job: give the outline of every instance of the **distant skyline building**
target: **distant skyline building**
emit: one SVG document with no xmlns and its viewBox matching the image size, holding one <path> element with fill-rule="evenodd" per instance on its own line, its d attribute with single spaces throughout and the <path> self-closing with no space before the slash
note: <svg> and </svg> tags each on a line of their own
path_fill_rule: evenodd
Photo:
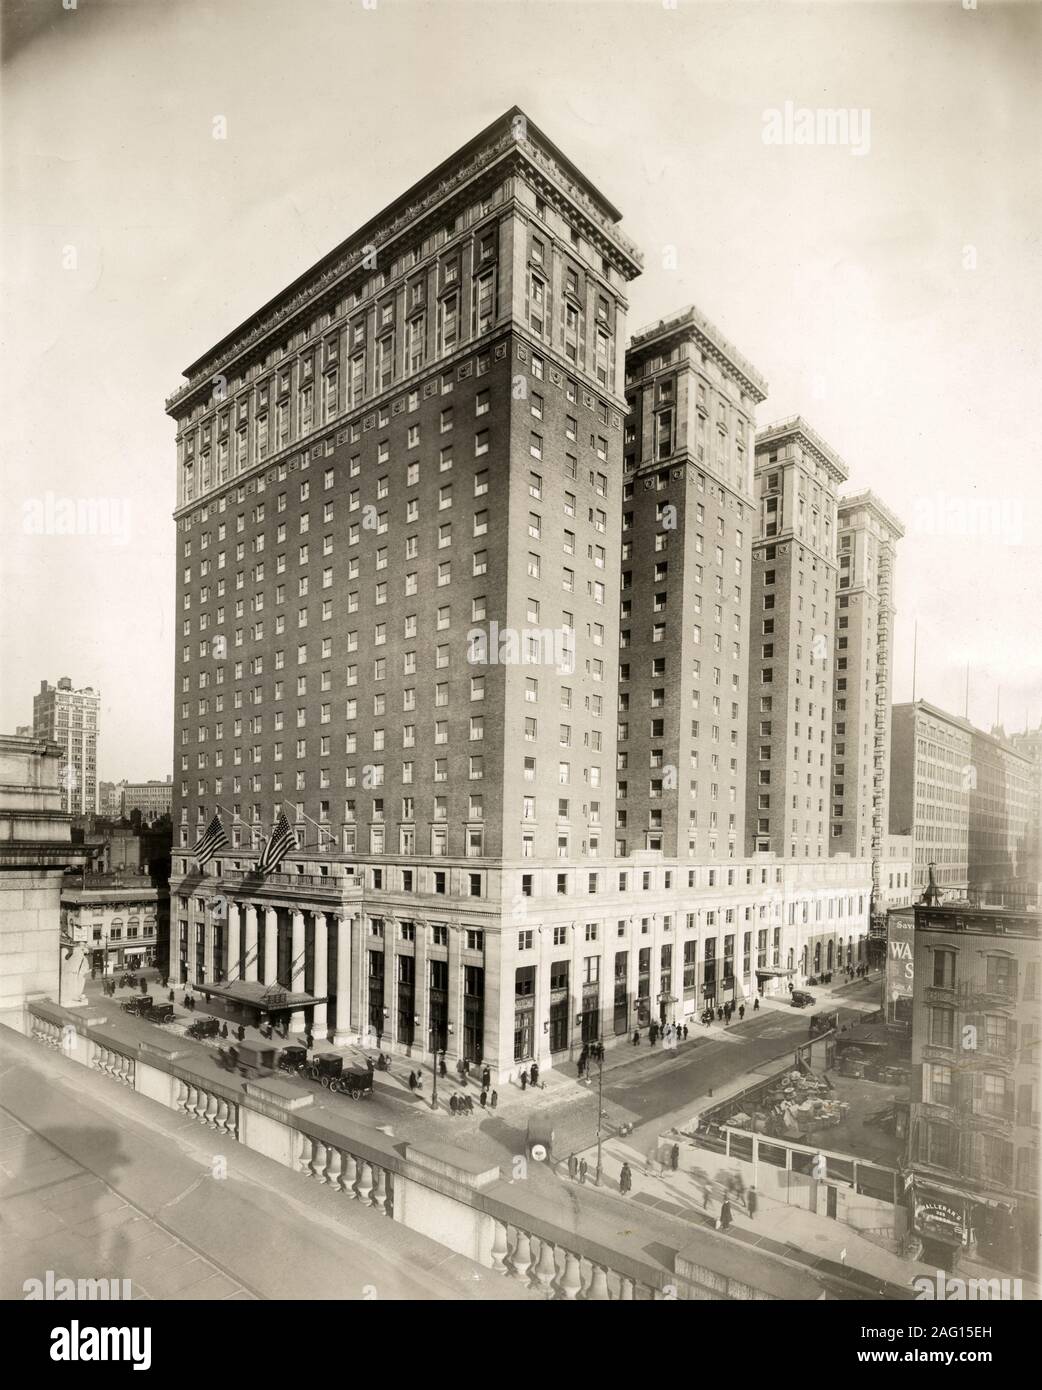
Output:
<svg viewBox="0 0 1042 1390">
<path fill-rule="evenodd" d="M 973 727 L 971 734 L 971 761 L 973 769 L 969 800 L 968 857 L 968 881 L 970 891 L 997 905 L 1024 906 L 1038 902 L 1037 851 L 1034 841 L 1037 797 L 1037 769 L 1027 748 L 1018 749 L 1000 728 L 987 733 Z"/>
<path fill-rule="evenodd" d="M 836 605 L 837 488 L 849 477 L 846 463 L 799 415 L 759 430 L 755 450 L 756 517 L 753 544 L 746 791 L 747 850 L 796 859 L 823 859 L 830 854 L 830 777 L 833 749 L 833 640 Z M 836 694 L 837 734 L 845 732 L 843 714 L 846 697 Z"/>
<path fill-rule="evenodd" d="M 63 811 L 73 815 L 95 815 L 98 811 L 98 747 L 101 693 L 92 687 L 74 689 L 70 678 L 62 676 L 54 686 L 43 680 L 33 700 L 33 736 L 59 745 L 65 754 L 59 777 Z"/>
<path fill-rule="evenodd" d="M 134 810 L 139 811 L 145 821 L 152 821 L 171 814 L 172 804 L 172 778 L 168 775 L 165 780 L 153 779 L 143 782 L 134 782 L 124 781 L 118 785 L 120 800 L 120 815 L 128 818 Z"/>
<path fill-rule="evenodd" d="M 891 719 L 890 833 L 913 838 L 913 898 L 917 901 L 929 883 L 929 864 L 934 863 L 936 884 L 946 896 L 965 894 L 969 880 L 969 829 L 970 791 L 974 776 L 972 760 L 972 725 L 923 700 L 893 705 Z"/>
</svg>

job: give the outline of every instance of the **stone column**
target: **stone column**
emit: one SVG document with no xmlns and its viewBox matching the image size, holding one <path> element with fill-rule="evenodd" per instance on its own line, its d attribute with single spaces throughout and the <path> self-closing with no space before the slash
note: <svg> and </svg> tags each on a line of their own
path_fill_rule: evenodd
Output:
<svg viewBox="0 0 1042 1390">
<path fill-rule="evenodd" d="M 262 983 L 267 986 L 277 982 L 278 955 L 278 919 L 276 909 L 268 906 L 265 910 L 265 935 Z"/>
<path fill-rule="evenodd" d="M 352 919 L 348 916 L 337 917 L 337 1021 L 333 1041 L 338 1046 L 345 1045 L 352 1040 L 351 1019 L 352 948 Z"/>
<path fill-rule="evenodd" d="M 328 945 L 328 920 L 325 913 L 319 912 L 314 914 L 313 994 L 323 1001 L 314 1005 L 312 1027 L 316 1039 L 325 1040 L 328 1032 L 327 1015 L 327 1007 L 324 997 L 327 993 L 328 985 L 327 967 Z"/>
<path fill-rule="evenodd" d="M 197 909 L 193 902 L 189 914 L 188 929 L 187 982 L 190 986 L 195 986 L 197 973 L 196 962 L 196 956 L 199 926 L 197 918 Z"/>
<path fill-rule="evenodd" d="M 290 977 L 290 992 L 294 994 L 304 993 L 305 989 L 305 948 L 306 938 L 304 913 L 299 910 L 293 910 L 292 915 Z M 293 1015 L 293 1031 L 303 1036 L 306 1029 L 306 1014 L 302 1011 Z"/>
<path fill-rule="evenodd" d="M 202 923 L 204 957 L 203 958 L 203 969 L 206 979 L 210 981 L 215 979 L 214 962 L 214 951 L 216 927 L 212 910 L 212 899 L 207 904 L 207 910 Z"/>
<path fill-rule="evenodd" d="M 228 901 L 227 906 L 227 946 L 226 979 L 230 982 L 240 981 L 240 913 L 238 904 Z"/>
<path fill-rule="evenodd" d="M 244 949 L 245 961 L 243 977 L 246 981 L 256 982 L 258 978 L 258 919 L 257 908 L 251 903 L 245 907 L 245 945 Z"/>
</svg>

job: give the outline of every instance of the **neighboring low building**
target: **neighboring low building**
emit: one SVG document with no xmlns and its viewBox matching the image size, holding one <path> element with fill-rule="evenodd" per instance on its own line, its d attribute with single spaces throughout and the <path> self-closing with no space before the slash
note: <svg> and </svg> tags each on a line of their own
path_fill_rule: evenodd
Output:
<svg viewBox="0 0 1042 1390">
<path fill-rule="evenodd" d="M 976 908 L 965 903 L 915 906 L 911 1115 L 908 1155 L 911 1226 L 923 1243 L 925 1262 L 950 1269 L 962 1255 L 976 1257 L 1012 1276 L 1038 1271 L 1040 1102 L 1039 1098 L 1040 920 L 1039 912 Z"/>
<path fill-rule="evenodd" d="M 880 892 L 883 909 L 887 911 L 891 909 L 910 905 L 913 900 L 913 837 L 906 835 L 886 835 L 883 844 L 883 854 L 880 871 Z"/>
<path fill-rule="evenodd" d="M 28 736 L 0 735 L 0 1011 L 20 1009 L 27 999 L 49 996 L 58 1001 L 60 974 L 60 894 L 66 868 L 83 863 L 84 848 L 72 844 L 70 817 L 63 812 L 60 772 L 65 757 L 62 747 Z"/>
<path fill-rule="evenodd" d="M 165 896 L 147 875 L 128 873 L 90 874 L 67 879 L 61 894 L 62 926 L 70 938 L 88 949 L 92 977 L 155 965 L 161 936 L 159 922 Z"/>
</svg>

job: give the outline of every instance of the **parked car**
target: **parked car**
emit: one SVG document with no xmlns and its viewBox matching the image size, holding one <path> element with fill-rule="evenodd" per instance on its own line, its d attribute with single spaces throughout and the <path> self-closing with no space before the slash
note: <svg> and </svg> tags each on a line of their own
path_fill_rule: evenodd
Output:
<svg viewBox="0 0 1042 1390">
<path fill-rule="evenodd" d="M 815 997 L 806 991 L 794 990 L 790 997 L 790 1002 L 793 1007 L 802 1008 L 816 1003 Z"/>
<path fill-rule="evenodd" d="M 148 1021 L 160 1024 L 172 1023 L 175 1017 L 174 1006 L 168 1003 L 164 1003 L 152 1006 L 143 1011 L 143 1015 Z"/>
<path fill-rule="evenodd" d="M 153 1004 L 153 998 L 150 994 L 145 996 L 135 997 L 126 1000 L 121 1003 L 121 1010 L 130 1014 L 145 1015 Z"/>
<path fill-rule="evenodd" d="M 220 1021 L 216 1018 L 198 1019 L 190 1024 L 186 1031 L 186 1035 L 193 1039 L 200 1039 L 218 1036 L 220 1029 Z"/>
</svg>

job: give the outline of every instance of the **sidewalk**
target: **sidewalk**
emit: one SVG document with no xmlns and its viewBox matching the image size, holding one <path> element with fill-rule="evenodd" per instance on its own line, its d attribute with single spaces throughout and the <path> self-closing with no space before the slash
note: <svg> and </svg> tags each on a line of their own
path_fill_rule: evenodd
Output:
<svg viewBox="0 0 1042 1390">
<path fill-rule="evenodd" d="M 795 1255 L 806 1262 L 831 1261 L 901 1289 L 910 1290 L 911 1280 L 918 1274 L 934 1275 L 934 1267 L 918 1264 L 889 1251 L 837 1221 L 757 1194 L 757 1207 L 754 1218 L 732 1195 L 730 1199 L 734 1223 L 728 1233 L 731 1237 L 791 1259 Z M 622 1140 L 612 1139 L 603 1146 L 603 1168 L 605 1183 L 617 1193 L 622 1162 L 629 1162 L 632 1174 L 632 1189 L 627 1199 L 652 1209 L 697 1215 L 705 1228 L 714 1229 L 725 1191 L 710 1172 L 694 1173 L 663 1171 L 660 1164 L 649 1165 L 648 1158 Z"/>
</svg>

